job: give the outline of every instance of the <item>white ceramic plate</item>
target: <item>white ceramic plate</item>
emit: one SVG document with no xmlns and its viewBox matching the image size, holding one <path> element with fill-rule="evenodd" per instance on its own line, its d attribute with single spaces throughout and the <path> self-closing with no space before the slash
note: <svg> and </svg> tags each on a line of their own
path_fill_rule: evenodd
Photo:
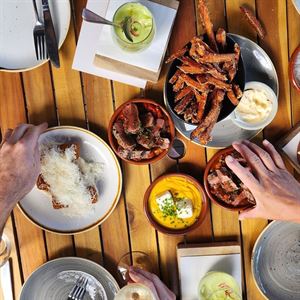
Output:
<svg viewBox="0 0 300 300">
<path fill-rule="evenodd" d="M 0 0 L 0 70 L 7 71 L 18 71 L 32 69 L 46 62 L 47 60 L 41 61 L 37 61 L 35 53 L 33 34 L 33 29 L 36 21 L 33 8 L 32 0 Z M 49 0 L 49 4 L 52 18 L 60 48 L 65 39 L 69 28 L 70 20 L 70 5 L 69 0 Z M 36 0 L 38 7 L 40 16 L 42 16 L 41 2 L 40 0 Z"/>
<path fill-rule="evenodd" d="M 21 291 L 20 300 L 65 300 L 68 298 L 68 294 L 72 289 L 75 283 L 65 281 L 59 278 L 59 274 L 64 271 L 73 270 L 79 273 L 83 272 L 92 276 L 99 282 L 104 289 L 108 300 L 113 300 L 120 287 L 110 273 L 101 266 L 93 262 L 86 259 L 74 257 L 67 257 L 53 260 L 46 263 L 32 273 L 25 283 Z M 96 300 L 106 299 L 98 293 L 94 298 Z M 92 299 L 87 292 L 82 300 L 90 300 Z"/>
<path fill-rule="evenodd" d="M 300 12 L 300 0 L 292 0 L 293 3 L 298 12 L 299 14 Z"/>
<path fill-rule="evenodd" d="M 92 161 L 101 163 L 103 167 L 102 175 L 97 182 L 97 186 L 99 193 L 99 201 L 94 206 L 95 212 L 86 216 L 70 217 L 63 213 L 64 208 L 60 209 L 53 209 L 51 198 L 48 194 L 40 190 L 35 186 L 33 190 L 20 201 L 19 206 L 24 214 L 34 223 L 46 230 L 63 234 L 70 234 L 82 232 L 88 230 L 101 223 L 111 214 L 119 199 L 122 187 L 122 178 L 121 171 L 118 160 L 111 149 L 101 138 L 89 131 L 81 128 L 66 126 L 49 128 L 40 138 L 39 143 L 52 141 L 56 143 L 65 143 L 76 142 L 80 144 L 81 151 L 80 156 L 87 161 Z"/>
</svg>

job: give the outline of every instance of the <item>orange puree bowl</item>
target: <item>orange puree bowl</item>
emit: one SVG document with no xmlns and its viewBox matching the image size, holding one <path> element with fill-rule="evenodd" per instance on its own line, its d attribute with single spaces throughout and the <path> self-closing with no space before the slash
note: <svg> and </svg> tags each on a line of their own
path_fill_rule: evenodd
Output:
<svg viewBox="0 0 300 300">
<path fill-rule="evenodd" d="M 152 183 L 148 188 L 145 193 L 144 198 L 144 211 L 148 220 L 155 229 L 165 234 L 172 235 L 184 235 L 194 230 L 200 226 L 204 221 L 206 217 L 206 213 L 208 208 L 206 195 L 204 189 L 196 179 L 188 175 L 181 173 L 172 173 L 170 174 L 166 174 L 161 176 L 154 181 Z M 201 207 L 199 215 L 195 217 L 195 221 L 188 226 L 183 228 L 170 228 L 165 226 L 156 220 L 154 217 L 149 204 L 150 202 L 150 196 L 152 191 L 156 186 L 159 183 L 163 180 L 167 178 L 172 178 L 172 177 L 185 179 L 188 183 L 193 185 L 199 193 L 201 203 Z"/>
</svg>

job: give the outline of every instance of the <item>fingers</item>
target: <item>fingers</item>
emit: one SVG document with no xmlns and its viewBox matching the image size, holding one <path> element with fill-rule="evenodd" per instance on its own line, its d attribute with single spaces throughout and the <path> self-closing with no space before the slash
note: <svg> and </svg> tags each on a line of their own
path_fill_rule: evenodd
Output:
<svg viewBox="0 0 300 300">
<path fill-rule="evenodd" d="M 284 163 L 281 157 L 278 152 L 277 152 L 275 148 L 269 141 L 265 139 L 263 142 L 263 145 L 264 147 L 268 152 L 272 158 L 278 168 L 283 169 L 285 170 L 286 168 Z"/>
<path fill-rule="evenodd" d="M 240 153 L 242 155 L 249 165 L 252 171 L 255 172 L 256 175 L 261 176 L 268 176 L 268 171 L 266 168 L 266 167 L 258 156 L 246 145 L 239 142 L 234 142 L 233 145 L 234 149 Z"/>
<path fill-rule="evenodd" d="M 129 273 L 130 278 L 136 283 L 140 283 L 148 287 L 151 291 L 156 300 L 160 300 L 155 287 L 154 283 L 150 280 L 138 272 L 134 271 L 133 268 L 130 268 Z"/>
<path fill-rule="evenodd" d="M 175 300 L 176 298 L 173 292 L 170 290 L 168 288 L 160 279 L 157 275 L 153 274 L 141 269 L 133 267 L 130 267 L 130 272 L 132 271 L 137 274 L 142 276 L 153 283 L 156 291 L 158 295 L 159 299 L 170 300 Z"/>
<path fill-rule="evenodd" d="M 259 186 L 259 182 L 258 181 L 253 175 L 248 168 L 244 168 L 238 161 L 231 156 L 227 156 L 225 159 L 227 165 L 236 175 L 250 190 L 254 190 L 255 189 Z"/>
<path fill-rule="evenodd" d="M 250 219 L 256 218 L 260 218 L 261 217 L 258 211 L 257 207 L 244 211 L 239 214 L 239 220 Z"/>
<path fill-rule="evenodd" d="M 29 128 L 33 127 L 33 125 L 27 124 L 20 124 L 14 129 L 10 136 L 7 140 L 7 142 L 11 144 L 15 144 L 22 138 L 25 133 Z"/>
<path fill-rule="evenodd" d="M 43 123 L 37 126 L 32 126 L 27 130 L 22 139 L 25 142 L 35 148 L 37 144 L 39 136 L 47 129 L 48 125 L 47 123 Z"/>
<path fill-rule="evenodd" d="M 8 140 L 11 135 L 13 131 L 12 129 L 8 129 L 5 133 L 1 143 L 0 145 L 0 149 L 2 147 L 4 143 Z"/>
<path fill-rule="evenodd" d="M 278 171 L 278 169 L 269 153 L 261 148 L 255 144 L 247 140 L 244 140 L 242 143 L 248 146 L 261 160 L 267 168 L 268 169 L 271 171 L 276 172 Z"/>
</svg>

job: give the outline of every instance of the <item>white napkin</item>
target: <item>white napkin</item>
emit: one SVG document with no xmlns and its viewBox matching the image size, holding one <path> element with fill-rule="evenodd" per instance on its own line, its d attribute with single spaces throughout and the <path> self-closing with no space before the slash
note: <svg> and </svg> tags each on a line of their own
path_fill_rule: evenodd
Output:
<svg viewBox="0 0 300 300">
<path fill-rule="evenodd" d="M 80 34 L 77 45 L 72 68 L 76 70 L 117 81 L 122 82 L 126 84 L 136 86 L 140 88 L 145 88 L 147 81 L 143 79 L 114 72 L 94 66 L 93 62 L 95 55 L 100 33 L 102 29 L 103 25 L 99 24 L 94 24 L 83 21 Z M 109 4 L 109 0 L 88 0 L 87 4 L 87 8 L 100 15 L 105 16 Z"/>
</svg>

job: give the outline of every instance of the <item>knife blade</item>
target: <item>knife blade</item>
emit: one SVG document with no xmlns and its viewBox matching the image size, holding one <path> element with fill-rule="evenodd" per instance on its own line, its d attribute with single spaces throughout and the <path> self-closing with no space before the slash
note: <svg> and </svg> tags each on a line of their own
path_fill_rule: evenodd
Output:
<svg viewBox="0 0 300 300">
<path fill-rule="evenodd" d="M 12 283 L 11 278 L 10 261 L 8 260 L 0 269 L 0 280 L 2 288 L 2 292 L 4 297 L 4 300 L 13 300 Z"/>
<path fill-rule="evenodd" d="M 60 67 L 60 63 L 58 51 L 58 45 L 56 36 L 54 28 L 50 11 L 49 6 L 48 0 L 42 0 L 42 6 L 44 19 L 45 33 L 46 43 L 49 57 L 53 65 L 58 68 Z"/>
</svg>

